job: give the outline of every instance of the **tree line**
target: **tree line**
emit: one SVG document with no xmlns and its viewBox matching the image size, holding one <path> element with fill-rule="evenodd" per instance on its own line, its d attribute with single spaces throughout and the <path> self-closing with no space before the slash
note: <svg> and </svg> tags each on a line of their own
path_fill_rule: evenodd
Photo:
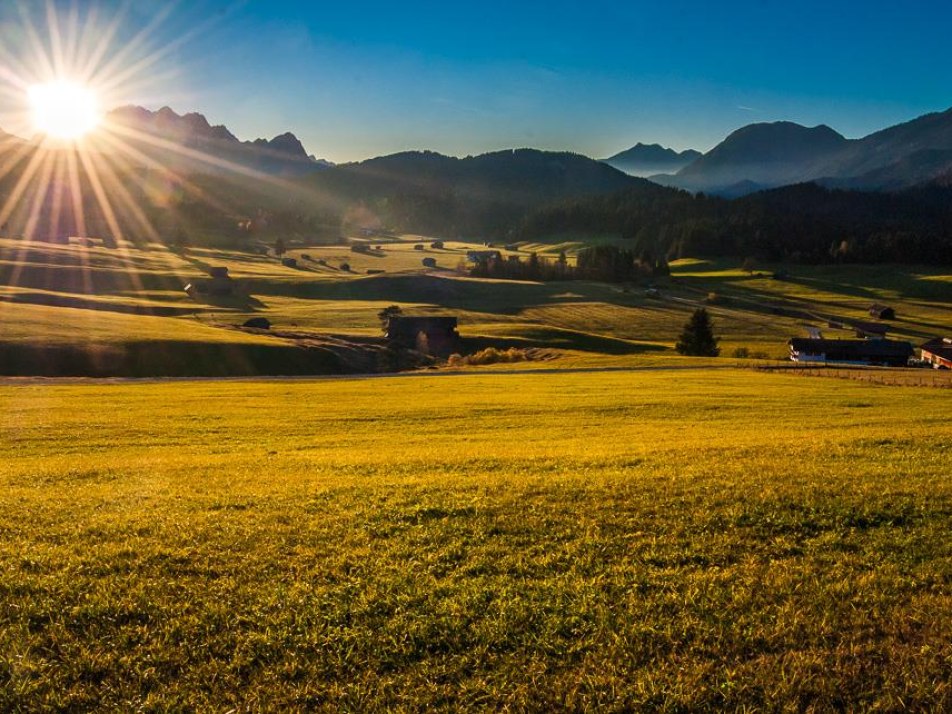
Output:
<svg viewBox="0 0 952 714">
<path fill-rule="evenodd" d="M 531 252 L 524 261 L 519 255 L 504 256 L 500 254 L 479 258 L 470 270 L 470 274 L 475 277 L 543 281 L 576 280 L 580 279 L 607 282 L 631 282 L 642 278 L 670 274 L 670 269 L 664 257 L 656 258 L 648 251 L 637 254 L 632 250 L 612 245 L 597 245 L 581 249 L 578 253 L 575 266 L 570 264 L 562 251 L 554 261 Z"/>
<path fill-rule="evenodd" d="M 810 263 L 851 262 L 899 262 L 952 263 L 952 189 L 936 185 L 894 193 L 874 193 L 825 189 L 812 183 L 767 191 L 732 200 L 683 192 L 647 195 L 638 188 L 610 195 L 559 201 L 526 214 L 518 230 L 518 239 L 533 240 L 559 233 L 583 233 L 612 236 L 628 240 L 636 254 L 646 251 L 672 259 L 690 256 L 729 256 L 754 255 L 764 260 Z"/>
</svg>

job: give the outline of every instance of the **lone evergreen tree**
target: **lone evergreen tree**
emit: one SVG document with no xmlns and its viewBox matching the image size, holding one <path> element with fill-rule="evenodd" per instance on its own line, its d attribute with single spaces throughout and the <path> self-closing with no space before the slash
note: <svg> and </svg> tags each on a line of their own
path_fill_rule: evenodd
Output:
<svg viewBox="0 0 952 714">
<path fill-rule="evenodd" d="M 679 354 L 691 356 L 709 356 L 714 357 L 719 355 L 720 350 L 717 346 L 718 339 L 714 337 L 710 318 L 705 308 L 698 308 L 684 327 L 675 348 Z"/>
</svg>

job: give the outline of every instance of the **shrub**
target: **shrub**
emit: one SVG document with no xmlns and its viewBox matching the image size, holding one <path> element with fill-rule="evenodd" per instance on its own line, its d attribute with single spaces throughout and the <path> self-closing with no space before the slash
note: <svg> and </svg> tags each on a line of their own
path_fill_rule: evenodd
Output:
<svg viewBox="0 0 952 714">
<path fill-rule="evenodd" d="M 436 240 L 431 243 L 430 246 L 433 249 L 437 249 L 441 250 L 444 249 L 444 242 L 441 240 Z"/>
<path fill-rule="evenodd" d="M 414 250 L 423 251 L 424 249 L 425 248 L 423 244 L 415 244 L 413 247 Z"/>
<path fill-rule="evenodd" d="M 351 269 L 351 265 L 350 267 L 349 263 L 344 262 L 340 264 L 340 270 L 345 272 L 349 272 Z"/>
<path fill-rule="evenodd" d="M 746 359 L 750 357 L 750 353 L 748 347 L 737 347 L 732 353 L 733 358 L 739 358 Z"/>
<path fill-rule="evenodd" d="M 447 362 L 448 366 L 480 366 L 498 363 L 511 363 L 531 360 L 531 355 L 525 350 L 511 348 L 504 350 L 499 350 L 493 347 L 489 347 L 470 355 L 463 356 L 459 354 L 454 354 L 449 357 Z"/>
</svg>

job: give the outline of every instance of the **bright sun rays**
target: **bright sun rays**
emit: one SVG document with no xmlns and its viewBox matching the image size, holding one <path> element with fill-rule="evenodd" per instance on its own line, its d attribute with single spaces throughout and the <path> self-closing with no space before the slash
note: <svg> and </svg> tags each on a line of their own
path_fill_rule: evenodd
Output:
<svg viewBox="0 0 952 714">
<path fill-rule="evenodd" d="M 99 101 L 93 89 L 67 79 L 30 86 L 27 93 L 32 116 L 33 124 L 36 131 L 51 138 L 69 141 L 81 139 L 99 126 L 102 120 L 102 114 Z"/>
<path fill-rule="evenodd" d="M 243 175 L 259 181 L 280 182 L 274 178 L 109 119 L 109 110 L 123 105 L 166 103 L 168 91 L 185 91 L 178 80 L 185 72 L 171 61 L 178 49 L 208 32 L 210 26 L 192 22 L 170 30 L 166 26 L 180 3 L 164 3 L 144 26 L 131 20 L 129 2 L 109 17 L 77 0 L 68 6 L 48 0 L 43 6 L 26 0 L 20 3 L 18 29 L 0 42 L 0 127 L 23 139 L 0 136 L 0 235 L 61 241 L 70 235 L 108 237 L 117 243 L 160 243 L 173 229 L 174 216 L 144 201 L 142 185 L 165 185 L 185 194 L 202 197 L 202 192 L 181 172 L 184 165 L 191 172 L 207 167 Z M 174 37 L 171 42 L 157 43 L 161 37 Z"/>
</svg>

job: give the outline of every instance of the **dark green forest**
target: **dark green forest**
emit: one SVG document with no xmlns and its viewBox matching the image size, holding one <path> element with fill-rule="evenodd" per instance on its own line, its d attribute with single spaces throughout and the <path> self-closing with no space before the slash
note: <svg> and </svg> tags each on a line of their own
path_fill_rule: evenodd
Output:
<svg viewBox="0 0 952 714">
<path fill-rule="evenodd" d="M 37 191 L 28 186 L 16 202 L 21 176 L 29 164 L 29 153 L 20 154 L 0 181 L 0 198 L 6 206 L 3 233 L 57 241 L 66 235 L 120 235 L 137 241 L 157 239 L 172 244 L 226 244 L 238 248 L 277 238 L 308 243 L 338 242 L 344 234 L 366 228 L 453 238 L 514 242 L 547 240 L 560 237 L 623 240 L 625 250 L 645 264 L 688 256 L 748 256 L 763 260 L 814 263 L 841 262 L 891 262 L 952 264 L 952 187 L 947 179 L 896 192 L 860 192 L 801 184 L 730 199 L 690 193 L 624 175 L 608 166 L 574 154 L 522 150 L 456 159 L 426 152 L 413 152 L 322 170 L 310 176 L 266 181 L 240 176 L 194 175 L 108 164 L 102 193 L 116 213 L 111 220 L 90 174 L 81 166 L 78 175 L 80 201 L 76 202 L 71 182 L 56 174 Z"/>
</svg>

